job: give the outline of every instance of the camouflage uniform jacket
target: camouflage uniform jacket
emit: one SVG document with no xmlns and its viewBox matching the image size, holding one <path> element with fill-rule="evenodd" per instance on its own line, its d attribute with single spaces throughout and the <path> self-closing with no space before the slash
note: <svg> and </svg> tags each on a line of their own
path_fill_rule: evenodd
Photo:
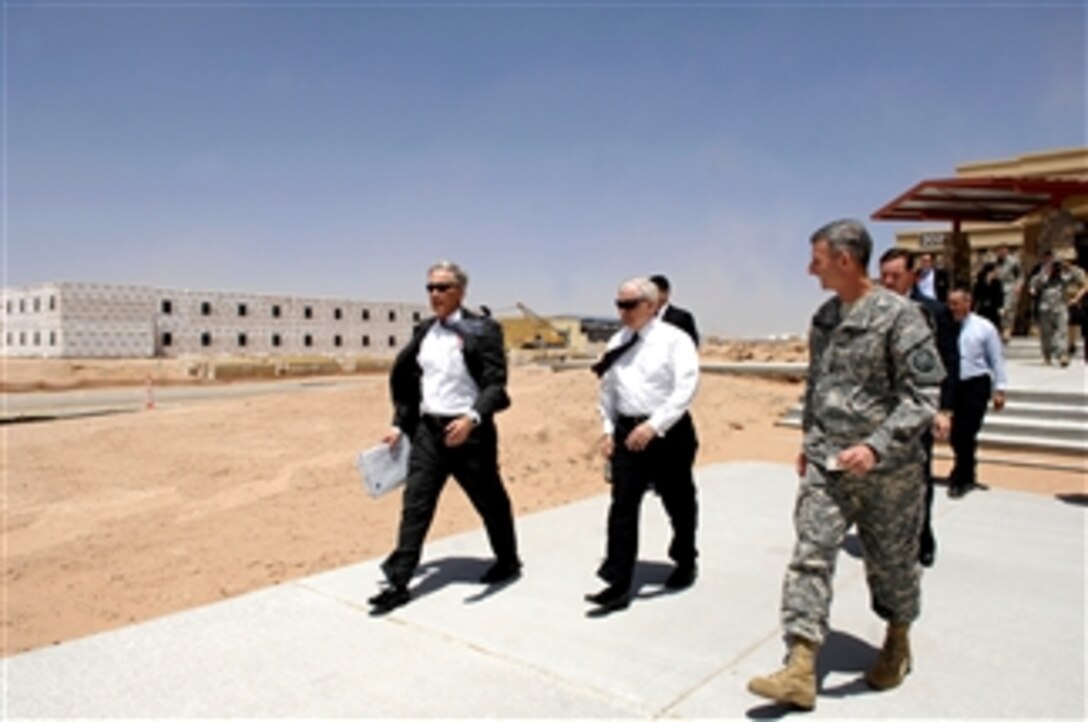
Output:
<svg viewBox="0 0 1088 722">
<path fill-rule="evenodd" d="M 1031 280 L 1030 285 L 1032 294 L 1038 299 L 1038 307 L 1040 312 L 1055 310 L 1067 305 L 1069 300 L 1088 280 L 1083 270 L 1075 265 L 1062 264 L 1054 268 L 1043 267 Z"/>
<path fill-rule="evenodd" d="M 836 296 L 822 305 L 813 316 L 809 339 L 809 365 L 803 413 L 804 449 L 808 461 L 824 468 L 828 458 L 853 445 L 867 443 L 877 454 L 877 470 L 892 469 L 903 463 L 922 460 L 923 451 L 917 437 L 933 422 L 939 385 L 945 375 L 930 328 L 918 307 L 907 299 L 877 286 L 859 299 L 844 319 L 842 303 Z"/>
<path fill-rule="evenodd" d="M 1003 260 L 999 260 L 995 261 L 996 265 L 997 277 L 1001 282 L 1006 295 L 1010 295 L 1016 288 L 1021 281 L 1022 271 L 1019 261 L 1014 257 L 1010 255 Z"/>
</svg>

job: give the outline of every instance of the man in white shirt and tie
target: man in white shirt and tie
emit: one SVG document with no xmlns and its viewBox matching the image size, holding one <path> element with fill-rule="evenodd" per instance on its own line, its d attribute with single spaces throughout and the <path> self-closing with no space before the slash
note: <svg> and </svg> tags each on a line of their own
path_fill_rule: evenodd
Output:
<svg viewBox="0 0 1088 722">
<path fill-rule="evenodd" d="M 955 457 L 954 465 L 949 477 L 948 495 L 953 498 L 960 498 L 973 489 L 986 487 L 977 482 L 976 473 L 977 436 L 982 426 L 991 397 L 994 410 L 999 412 L 1004 406 L 1007 383 L 1000 332 L 990 321 L 970 311 L 972 296 L 967 288 L 957 287 L 949 294 L 948 305 L 953 317 L 960 325 L 958 340 L 960 363 L 960 377 L 955 393 L 950 441 Z"/>
<path fill-rule="evenodd" d="M 674 530 L 668 554 L 676 566 L 664 585 L 671 590 L 689 587 L 696 578 L 696 550 L 697 502 L 692 468 L 698 444 L 689 410 L 699 382 L 699 363 L 696 347 L 686 332 L 656 317 L 658 290 L 648 278 L 635 278 L 620 285 L 616 302 L 623 328 L 610 339 L 605 354 L 592 369 L 600 376 L 599 407 L 603 431 L 601 450 L 609 467 L 612 487 L 606 556 L 597 573 L 609 586 L 585 599 L 597 606 L 592 615 L 605 614 L 628 607 L 638 550 L 638 528 L 641 500 L 651 484 L 659 493 Z"/>
</svg>

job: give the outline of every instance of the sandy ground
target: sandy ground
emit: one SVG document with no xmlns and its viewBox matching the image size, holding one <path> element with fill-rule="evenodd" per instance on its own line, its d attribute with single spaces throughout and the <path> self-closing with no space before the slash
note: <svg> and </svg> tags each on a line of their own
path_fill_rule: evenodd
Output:
<svg viewBox="0 0 1088 722">
<path fill-rule="evenodd" d="M 3 426 L 3 655 L 7 655 L 135 622 L 387 553 L 393 541 L 399 512 L 399 493 L 375 501 L 364 495 L 354 468 L 355 453 L 377 441 L 391 416 L 384 375 L 371 375 L 352 385 L 199 403 L 128 414 Z M 499 416 L 502 469 L 518 515 L 606 492 L 597 451 L 596 380 L 586 371 L 553 372 L 539 367 L 517 367 L 511 373 L 512 408 Z M 798 432 L 774 427 L 772 422 L 797 400 L 802 386 L 790 382 L 705 375 L 693 412 L 701 440 L 699 465 L 736 459 L 792 462 L 799 442 Z M 1083 493 L 1082 475 L 982 466 L 982 477 L 995 485 L 1047 493 Z M 460 490 L 451 483 L 443 497 L 430 538 L 475 528 L 479 523 Z"/>
</svg>

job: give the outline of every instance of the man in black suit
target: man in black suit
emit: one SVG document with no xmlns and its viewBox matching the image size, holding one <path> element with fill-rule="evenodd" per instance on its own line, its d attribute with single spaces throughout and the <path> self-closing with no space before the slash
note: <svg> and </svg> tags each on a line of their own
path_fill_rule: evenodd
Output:
<svg viewBox="0 0 1088 722">
<path fill-rule="evenodd" d="M 420 560 L 423 543 L 434 515 L 440 493 L 449 475 L 453 475 L 483 520 L 496 561 L 480 580 L 484 584 L 498 584 L 518 577 L 520 570 L 511 504 L 498 471 L 497 431 L 492 416 L 511 405 L 506 391 L 507 367 L 501 326 L 491 318 L 469 312 L 461 306 L 468 281 L 466 273 L 453 262 L 440 262 L 429 269 L 426 287 L 434 316 L 416 326 L 411 340 L 394 361 L 390 382 L 394 411 L 393 427 L 381 440 L 393 447 L 404 435 L 412 441 L 397 546 L 381 566 L 389 584 L 369 600 L 375 614 L 383 614 L 410 601 L 408 584 Z"/>
<path fill-rule="evenodd" d="M 693 315 L 688 311 L 669 303 L 670 291 L 670 281 L 663 275 L 658 274 L 650 277 L 651 282 L 658 288 L 658 317 L 667 322 L 684 330 L 691 338 L 695 345 L 699 347 L 699 337 Z"/>
<path fill-rule="evenodd" d="M 915 287 L 922 295 L 942 303 L 947 303 L 949 288 L 949 275 L 947 271 L 934 265 L 934 258 L 931 253 L 925 252 L 917 255 L 917 267 Z"/>
<path fill-rule="evenodd" d="M 946 305 L 922 293 L 917 286 L 914 258 L 910 252 L 899 248 L 892 248 L 885 252 L 880 258 L 880 278 L 883 286 L 909 298 L 918 305 L 934 333 L 938 351 L 946 372 L 940 388 L 938 411 L 931 429 L 925 431 L 921 438 L 925 455 L 925 475 L 926 486 L 924 510 L 919 549 L 919 562 L 928 568 L 935 562 L 936 542 L 932 529 L 931 512 L 934 493 L 932 463 L 934 438 L 947 439 L 950 433 L 955 389 L 959 375 L 958 326 Z"/>
</svg>

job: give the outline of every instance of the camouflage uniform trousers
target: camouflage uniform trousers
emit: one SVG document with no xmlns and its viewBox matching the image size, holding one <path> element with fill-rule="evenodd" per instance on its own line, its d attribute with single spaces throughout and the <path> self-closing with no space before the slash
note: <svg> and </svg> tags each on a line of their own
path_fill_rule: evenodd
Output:
<svg viewBox="0 0 1088 722">
<path fill-rule="evenodd" d="M 1038 313 L 1043 358 L 1048 362 L 1053 358 L 1064 359 L 1068 357 L 1069 325 L 1068 308 L 1060 304 L 1040 306 Z"/>
<path fill-rule="evenodd" d="M 787 636 L 799 636 L 821 644 L 827 635 L 836 558 L 847 530 L 855 523 L 861 540 L 872 608 L 877 615 L 890 622 L 910 623 L 920 614 L 920 572 L 917 566 L 919 538 L 925 488 L 922 465 L 909 462 L 896 469 L 875 471 L 859 477 L 827 471 L 810 462 L 798 492 L 795 511 L 796 543 L 783 585 L 782 608 L 782 625 Z"/>
<path fill-rule="evenodd" d="M 1006 287 L 1003 304 L 1001 312 L 1001 327 L 999 330 L 1004 340 L 1009 340 L 1012 335 L 1019 306 L 1019 287 L 1013 288 Z"/>
</svg>

